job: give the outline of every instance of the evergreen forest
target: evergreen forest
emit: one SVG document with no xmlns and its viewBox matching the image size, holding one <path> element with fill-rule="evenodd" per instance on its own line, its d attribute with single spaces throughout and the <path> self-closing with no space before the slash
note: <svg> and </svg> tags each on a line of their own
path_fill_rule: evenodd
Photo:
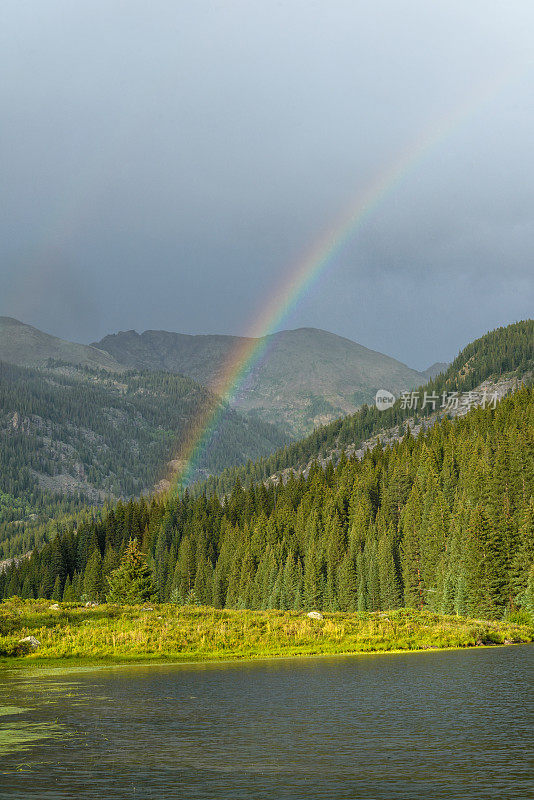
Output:
<svg viewBox="0 0 534 800">
<path fill-rule="evenodd" d="M 103 601 L 109 591 L 109 577 L 118 567 L 131 541 L 136 538 L 147 558 L 159 601 L 233 608 L 368 611 L 405 607 L 495 619 L 514 613 L 532 611 L 534 595 L 534 389 L 526 386 L 503 399 L 495 408 L 476 408 L 452 422 L 447 418 L 415 437 L 408 430 L 401 441 L 387 448 L 377 447 L 361 459 L 340 457 L 336 465 L 314 463 L 306 476 L 293 473 L 285 483 L 256 483 L 245 489 L 237 482 L 228 495 L 190 494 L 120 502 L 98 517 L 88 518 L 76 528 L 66 526 L 52 541 L 0 575 L 0 596 Z"/>
</svg>

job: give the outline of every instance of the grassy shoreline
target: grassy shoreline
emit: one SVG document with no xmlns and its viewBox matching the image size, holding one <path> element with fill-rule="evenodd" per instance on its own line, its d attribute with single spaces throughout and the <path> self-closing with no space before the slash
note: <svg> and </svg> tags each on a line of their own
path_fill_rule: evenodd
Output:
<svg viewBox="0 0 534 800">
<path fill-rule="evenodd" d="M 303 611 L 256 611 L 177 606 L 169 604 L 125 607 L 106 605 L 90 608 L 71 603 L 60 603 L 56 610 L 48 600 L 22 601 L 15 598 L 0 603 L 0 671 L 23 668 L 50 669 L 94 668 L 119 665 L 216 663 L 303 656 L 368 654 L 431 651 L 528 642 L 534 641 L 534 626 L 503 621 L 476 620 L 407 609 L 376 613 L 324 613 L 321 620 L 309 619 Z M 35 652 L 19 641 L 28 636 L 34 636 L 40 643 Z"/>
</svg>

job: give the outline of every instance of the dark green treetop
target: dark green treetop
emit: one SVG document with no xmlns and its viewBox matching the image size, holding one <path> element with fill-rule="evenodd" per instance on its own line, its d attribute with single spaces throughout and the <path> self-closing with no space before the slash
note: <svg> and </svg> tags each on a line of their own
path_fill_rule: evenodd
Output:
<svg viewBox="0 0 534 800">
<path fill-rule="evenodd" d="M 144 555 L 138 547 L 136 538 L 130 540 L 119 567 L 111 573 L 108 580 L 109 588 L 106 598 L 107 602 L 114 602 L 124 604 L 135 604 L 155 600 L 156 592 L 153 582 L 151 572 Z"/>
</svg>

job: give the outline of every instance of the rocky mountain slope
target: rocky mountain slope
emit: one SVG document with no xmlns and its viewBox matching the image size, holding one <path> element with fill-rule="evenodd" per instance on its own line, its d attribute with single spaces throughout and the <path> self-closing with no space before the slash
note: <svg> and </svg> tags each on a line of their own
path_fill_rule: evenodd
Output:
<svg viewBox="0 0 534 800">
<path fill-rule="evenodd" d="M 377 446 L 383 449 L 401 442 L 408 431 L 414 439 L 442 420 L 446 416 L 451 420 L 465 416 L 471 409 L 488 407 L 493 408 L 504 398 L 532 381 L 532 372 L 520 376 L 510 376 L 485 380 L 459 400 L 459 404 L 450 408 L 445 414 L 439 407 L 424 417 L 414 411 L 413 415 L 406 417 L 403 422 L 388 428 L 382 428 L 376 433 L 363 441 L 343 446 L 337 442 L 327 449 L 322 451 L 320 455 L 295 468 L 287 468 L 270 476 L 266 483 L 286 483 L 293 474 L 301 474 L 307 477 L 314 464 L 326 467 L 329 462 L 337 464 L 342 455 L 360 460 Z"/>
<path fill-rule="evenodd" d="M 374 446 L 380 439 L 385 444 L 401 437 L 406 425 L 414 427 L 416 433 L 425 425 L 432 424 L 432 420 L 446 416 L 453 417 L 465 408 L 464 400 L 468 401 L 478 394 L 482 399 L 486 389 L 486 401 L 496 391 L 499 398 L 523 381 L 531 382 L 534 369 L 534 320 L 525 320 L 490 332 L 466 346 L 444 372 L 419 387 L 403 399 L 398 394 L 395 404 L 383 411 L 373 403 L 365 406 L 357 412 L 316 429 L 308 436 L 287 446 L 268 457 L 240 468 L 230 468 L 217 477 L 211 477 L 207 483 L 194 487 L 193 491 L 223 494 L 230 492 L 237 480 L 243 485 L 270 480 L 288 470 L 305 471 L 313 460 L 327 461 L 344 451 L 355 452 Z M 450 393 L 458 395 L 458 413 L 448 401 Z M 424 404 L 425 391 L 428 397 L 435 396 L 435 402 Z M 444 395 L 447 405 L 442 407 Z"/>
<path fill-rule="evenodd" d="M 6 541 L 20 538 L 26 529 L 37 527 L 50 517 L 74 512 L 87 503 L 102 503 L 105 498 L 129 497 L 151 492 L 158 481 L 166 479 L 168 462 L 176 456 L 190 427 L 207 406 L 212 407 L 213 397 L 207 390 L 189 378 L 169 373 L 97 370 L 48 359 L 46 368 L 34 369 L 0 362 L 0 557 L 16 552 Z M 198 463 L 193 479 L 220 472 L 224 467 L 249 461 L 272 452 L 288 440 L 280 430 L 259 420 L 244 418 L 232 408 L 226 408 L 210 443 Z M 23 538 L 29 550 L 34 544 L 32 538 Z"/>
<path fill-rule="evenodd" d="M 394 359 L 339 336 L 312 327 L 275 333 L 264 342 L 265 354 L 236 397 L 236 406 L 242 411 L 278 425 L 283 424 L 291 435 L 303 435 L 319 425 L 353 412 L 364 403 L 371 401 L 379 387 L 395 393 L 423 383 L 425 376 Z M 128 367 L 139 369 L 161 369 L 186 375 L 208 387 L 212 386 L 223 366 L 243 340 L 237 337 L 208 335 L 193 336 L 163 331 L 146 331 L 140 335 L 135 330 L 107 336 L 94 346 L 109 353 L 115 360 Z"/>
</svg>

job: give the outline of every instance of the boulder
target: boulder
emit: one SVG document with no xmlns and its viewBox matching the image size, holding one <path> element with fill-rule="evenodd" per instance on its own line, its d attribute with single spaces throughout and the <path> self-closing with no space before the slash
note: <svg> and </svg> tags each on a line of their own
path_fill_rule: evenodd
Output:
<svg viewBox="0 0 534 800">
<path fill-rule="evenodd" d="M 56 603 L 49 606 L 49 610 L 59 610 L 59 605 Z"/>
<path fill-rule="evenodd" d="M 306 616 L 311 619 L 318 620 L 322 620 L 323 616 L 320 612 L 316 611 L 309 611 Z"/>
<path fill-rule="evenodd" d="M 40 641 L 33 636 L 27 636 L 20 640 L 19 639 L 19 644 L 23 645 L 32 651 L 37 649 L 41 645 Z"/>
</svg>

